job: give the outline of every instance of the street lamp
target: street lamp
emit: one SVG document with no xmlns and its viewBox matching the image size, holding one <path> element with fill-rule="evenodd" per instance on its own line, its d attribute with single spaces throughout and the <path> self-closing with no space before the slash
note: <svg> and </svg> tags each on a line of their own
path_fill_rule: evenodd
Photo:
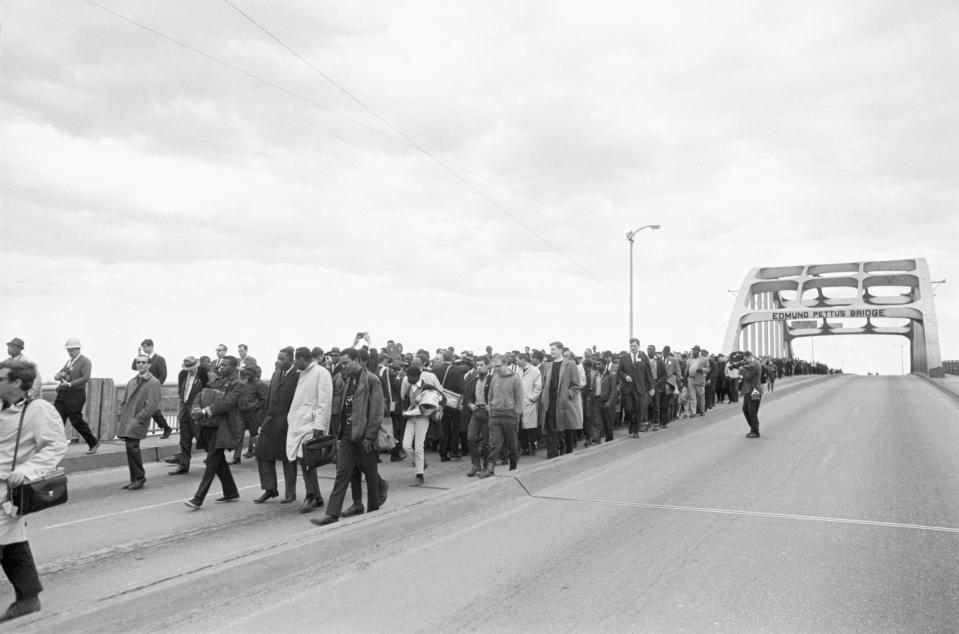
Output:
<svg viewBox="0 0 959 634">
<path fill-rule="evenodd" d="M 633 231 L 626 232 L 626 238 L 629 243 L 629 338 L 633 339 L 634 290 L 633 277 L 633 249 L 634 239 L 637 234 L 644 229 L 659 230 L 661 225 L 656 224 L 652 225 L 645 225 Z"/>
</svg>

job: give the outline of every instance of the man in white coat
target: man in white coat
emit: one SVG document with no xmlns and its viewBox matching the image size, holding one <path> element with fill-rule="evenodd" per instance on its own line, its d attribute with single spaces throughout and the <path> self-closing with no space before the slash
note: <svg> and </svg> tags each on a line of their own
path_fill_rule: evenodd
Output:
<svg viewBox="0 0 959 634">
<path fill-rule="evenodd" d="M 530 356 L 526 353 L 520 353 L 518 357 L 519 375 L 521 379 L 524 392 L 523 412 L 521 419 L 521 428 L 519 434 L 520 447 L 523 455 L 535 455 L 537 444 L 539 440 L 538 417 L 539 400 L 543 390 L 541 370 L 531 364 Z"/>
<path fill-rule="evenodd" d="M 319 488 L 316 469 L 307 467 L 302 446 L 305 441 L 328 433 L 330 423 L 333 393 L 332 376 L 328 370 L 314 361 L 309 347 L 298 347 L 294 354 L 294 364 L 300 372 L 297 385 L 288 415 L 287 456 L 289 460 L 299 462 L 306 490 L 306 498 L 298 511 L 308 513 L 324 504 Z"/>
<path fill-rule="evenodd" d="M 0 494 L 5 501 L 0 506 L 0 563 L 15 592 L 15 600 L 0 617 L 2 622 L 40 610 L 39 594 L 43 589 L 26 535 L 24 518 L 16 516 L 16 509 L 8 499 L 8 490 L 39 477 L 56 468 L 65 454 L 67 443 L 62 422 L 56 409 L 44 400 L 30 401 L 26 398 L 36 378 L 35 366 L 28 362 L 6 360 L 0 364 L 0 397 L 2 404 L 0 416 L 0 480 L 4 481 Z M 18 431 L 21 421 L 23 426 L 17 444 Z"/>
</svg>

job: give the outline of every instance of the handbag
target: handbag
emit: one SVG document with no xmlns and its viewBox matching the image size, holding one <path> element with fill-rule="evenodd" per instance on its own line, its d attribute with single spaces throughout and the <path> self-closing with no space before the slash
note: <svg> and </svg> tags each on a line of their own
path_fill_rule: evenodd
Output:
<svg viewBox="0 0 959 634">
<path fill-rule="evenodd" d="M 67 477 L 63 469 L 57 469 L 40 478 L 22 483 L 8 492 L 13 505 L 17 507 L 17 515 L 22 516 L 66 503 L 68 499 Z M 11 472 L 15 469 L 25 412 L 31 401 L 28 399 L 25 403 L 20 417 Z"/>
<path fill-rule="evenodd" d="M 326 435 L 306 440 L 303 444 L 304 460 L 308 468 L 314 468 L 335 463 L 337 458 L 337 439 L 332 435 Z"/>
</svg>

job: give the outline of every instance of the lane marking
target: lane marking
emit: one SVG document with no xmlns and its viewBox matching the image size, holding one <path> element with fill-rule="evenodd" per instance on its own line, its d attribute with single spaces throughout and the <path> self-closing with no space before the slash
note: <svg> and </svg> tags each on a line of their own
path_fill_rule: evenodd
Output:
<svg viewBox="0 0 959 634">
<path fill-rule="evenodd" d="M 157 508 L 164 506 L 175 504 L 183 504 L 184 498 L 171 501 L 163 502 L 155 504 L 123 510 L 91 517 L 79 519 L 43 527 L 39 530 L 46 530 L 70 526 L 82 523 L 104 519 L 130 513 Z M 260 484 L 255 484 L 242 487 L 238 487 L 238 491 L 252 488 L 259 488 Z"/>
<path fill-rule="evenodd" d="M 534 495 L 530 497 L 540 499 L 589 503 L 638 508 L 682 511 L 755 517 L 790 519 L 831 523 L 899 528 L 959 534 L 959 527 L 948 527 L 923 525 L 867 520 L 790 514 L 742 510 L 684 506 L 603 500 L 595 500 L 549 496 Z"/>
</svg>

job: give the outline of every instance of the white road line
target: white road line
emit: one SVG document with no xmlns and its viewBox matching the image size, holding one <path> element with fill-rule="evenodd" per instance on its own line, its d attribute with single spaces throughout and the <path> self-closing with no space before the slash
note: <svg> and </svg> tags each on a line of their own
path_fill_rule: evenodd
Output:
<svg viewBox="0 0 959 634">
<path fill-rule="evenodd" d="M 688 511 L 694 512 L 759 517 L 791 519 L 832 523 L 900 528 L 949 533 L 959 533 L 959 527 L 946 527 L 866 520 L 789 514 L 726 509 L 694 507 L 605 500 L 594 500 L 549 496 L 534 495 L 533 498 L 567 501 L 595 503 L 618 506 L 652 509 Z"/>
<path fill-rule="evenodd" d="M 159 503 L 96 516 L 71 521 L 43 527 L 40 530 L 46 530 L 65 527 L 87 522 L 100 520 L 121 515 L 160 507 L 175 504 L 182 504 L 185 499 L 177 499 L 177 500 Z M 260 484 L 256 484 L 237 488 L 240 490 L 255 488 L 259 488 Z"/>
</svg>

